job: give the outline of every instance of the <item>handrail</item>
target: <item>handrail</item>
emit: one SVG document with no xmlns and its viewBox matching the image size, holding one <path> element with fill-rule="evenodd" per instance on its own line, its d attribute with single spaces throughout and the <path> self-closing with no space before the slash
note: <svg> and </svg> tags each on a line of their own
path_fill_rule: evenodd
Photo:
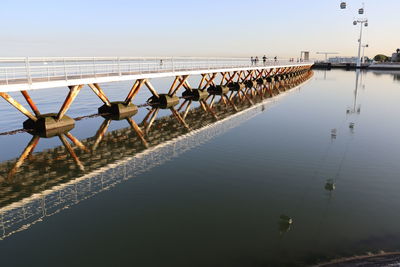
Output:
<svg viewBox="0 0 400 267">
<path fill-rule="evenodd" d="M 293 62 L 293 60 L 281 59 L 277 60 L 269 59 L 264 62 L 260 59 L 257 64 L 248 58 L 232 58 L 214 57 L 210 58 L 200 57 L 30 57 L 22 58 L 0 58 L 0 86 L 16 85 L 20 84 L 31 85 L 36 82 L 57 81 L 78 79 L 83 77 L 88 78 L 96 78 L 99 76 L 119 76 L 149 73 L 169 72 L 173 73 L 181 71 L 206 70 L 255 67 L 305 64 L 307 62 Z"/>
</svg>

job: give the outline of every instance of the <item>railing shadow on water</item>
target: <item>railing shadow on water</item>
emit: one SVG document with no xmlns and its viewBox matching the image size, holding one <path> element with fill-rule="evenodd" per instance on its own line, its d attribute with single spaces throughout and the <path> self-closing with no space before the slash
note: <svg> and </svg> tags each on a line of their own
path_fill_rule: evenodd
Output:
<svg viewBox="0 0 400 267">
<path fill-rule="evenodd" d="M 266 106 L 270 106 L 278 98 L 271 96 L 282 95 L 290 89 L 300 86 L 313 75 L 311 70 L 299 78 L 286 81 L 281 81 L 272 85 L 261 85 L 255 90 L 249 90 L 245 92 L 245 96 L 237 94 L 230 97 L 231 105 L 222 99 L 214 105 L 212 113 L 202 105 L 185 111 L 181 115 L 177 115 L 178 111 L 171 110 L 172 115 L 157 118 L 156 106 L 148 110 L 148 114 L 141 123 L 136 123 L 133 117 L 124 118 L 127 122 L 128 128 L 107 132 L 109 126 L 114 118 L 104 115 L 104 120 L 101 124 L 95 136 L 80 141 L 72 135 L 67 128 L 63 133 L 55 133 L 51 136 L 33 135 L 31 140 L 18 159 L 0 163 L 0 232 L 0 238 L 3 239 L 69 207 L 136 176 L 170 160 L 175 157 L 206 142 L 264 111 Z M 59 138 L 62 145 L 45 151 L 33 153 L 40 138 Z M 68 138 L 75 147 L 70 144 Z"/>
</svg>

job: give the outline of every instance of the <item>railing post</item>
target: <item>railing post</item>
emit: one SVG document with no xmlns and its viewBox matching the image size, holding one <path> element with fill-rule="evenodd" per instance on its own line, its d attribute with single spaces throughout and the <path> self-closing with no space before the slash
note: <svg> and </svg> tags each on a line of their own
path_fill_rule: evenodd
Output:
<svg viewBox="0 0 400 267">
<path fill-rule="evenodd" d="M 64 72 L 65 80 L 68 80 L 67 72 L 66 67 L 66 62 L 64 57 L 63 60 Z"/>
<path fill-rule="evenodd" d="M 26 57 L 25 62 L 26 68 L 27 80 L 29 84 L 32 84 L 32 79 L 30 71 L 30 66 L 29 59 L 30 58 Z"/>
<path fill-rule="evenodd" d="M 8 76 L 7 67 L 5 70 L 5 76 L 6 84 L 8 85 L 9 84 L 8 81 Z"/>
<path fill-rule="evenodd" d="M 118 59 L 118 75 L 121 76 L 122 74 L 121 75 L 120 61 L 120 57 L 118 57 L 117 61 Z"/>
<path fill-rule="evenodd" d="M 93 69 L 94 77 L 96 77 L 96 73 L 95 62 L 95 57 L 93 57 Z"/>
</svg>

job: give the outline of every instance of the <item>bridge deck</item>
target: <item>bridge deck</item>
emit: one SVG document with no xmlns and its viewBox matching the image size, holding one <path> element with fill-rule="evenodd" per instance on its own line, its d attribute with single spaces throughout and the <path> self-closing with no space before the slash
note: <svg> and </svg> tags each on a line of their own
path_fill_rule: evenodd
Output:
<svg viewBox="0 0 400 267">
<path fill-rule="evenodd" d="M 257 64 L 252 64 L 250 60 L 245 58 L 188 58 L 183 58 L 0 58 L 0 92 L 7 92 L 68 86 L 82 84 L 100 83 L 121 81 L 150 78 L 179 76 L 180 75 L 194 75 L 211 73 L 247 70 L 257 70 L 289 67 L 296 66 L 308 66 L 314 64 L 309 62 L 291 62 L 287 60 L 274 61 L 274 60 L 261 61 Z"/>
</svg>

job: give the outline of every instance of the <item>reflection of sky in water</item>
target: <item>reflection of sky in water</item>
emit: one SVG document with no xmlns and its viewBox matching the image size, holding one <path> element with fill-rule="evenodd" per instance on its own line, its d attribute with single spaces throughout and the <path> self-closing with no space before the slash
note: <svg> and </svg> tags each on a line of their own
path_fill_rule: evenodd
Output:
<svg viewBox="0 0 400 267">
<path fill-rule="evenodd" d="M 275 105 L 232 129 L 147 171 L 69 209 L 51 217 L 29 229 L 0 242 L 0 254 L 5 265 L 17 264 L 52 265 L 78 263 L 82 265 L 195 266 L 261 266 L 302 265 L 329 258 L 385 250 L 396 250 L 400 247 L 399 214 L 395 212 L 400 204 L 400 198 L 398 194 L 400 149 L 398 117 L 400 112 L 398 83 L 393 82 L 393 74 L 361 72 L 355 94 L 356 76 L 354 71 L 333 70 L 328 72 L 316 71 L 312 81 L 277 101 Z M 30 137 L 24 134 L 0 137 L 1 146 L 10 149 L 12 156 L 1 154 L 3 160 L 17 156 Z M 97 118 L 80 121 L 72 133 L 80 138 L 92 137 L 102 120 Z M 294 222 L 289 225 L 281 219 L 282 215 L 290 217 Z M 99 103 L 90 103 L 83 109 L 92 111 Z M 361 111 L 347 113 L 355 104 Z M 23 250 L 25 257 L 11 257 L 18 253 Z M 331 139 L 332 129 L 336 129 L 336 139 Z M 111 125 L 126 127 L 124 121 Z"/>
</svg>

